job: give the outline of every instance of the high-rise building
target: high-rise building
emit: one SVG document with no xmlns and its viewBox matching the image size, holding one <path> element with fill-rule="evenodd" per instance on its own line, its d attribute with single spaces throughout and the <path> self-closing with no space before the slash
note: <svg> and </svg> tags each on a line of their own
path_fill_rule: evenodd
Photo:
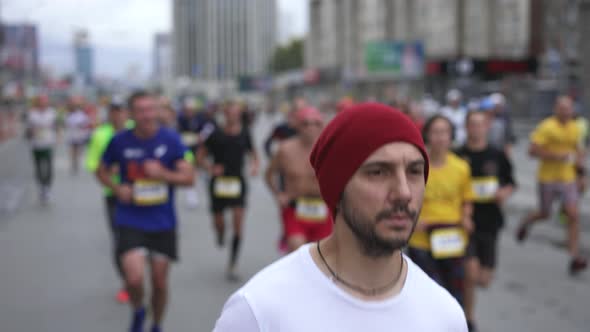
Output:
<svg viewBox="0 0 590 332">
<path fill-rule="evenodd" d="M 172 76 L 172 49 L 171 38 L 170 34 L 166 33 L 157 33 L 154 38 L 153 61 L 153 77 L 156 81 L 163 82 L 168 81 Z"/>
<path fill-rule="evenodd" d="M 309 14 L 310 20 L 310 29 L 306 42 L 306 66 L 314 68 L 332 68 L 337 67 L 353 73 L 362 73 L 364 69 L 367 43 L 378 41 L 423 42 L 427 58 L 433 60 L 451 60 L 466 57 L 481 59 L 522 59 L 531 56 L 531 0 L 506 0 L 500 1 L 472 0 L 310 0 Z"/>
<path fill-rule="evenodd" d="M 276 17 L 277 13 L 276 0 L 174 0 L 173 7 L 173 20 L 174 24 L 173 41 L 174 74 L 178 77 L 182 76 L 206 80 L 219 80 L 234 79 L 242 75 L 258 75 L 267 73 L 276 42 Z"/>
<path fill-rule="evenodd" d="M 0 49 L 0 65 L 12 78 L 20 81 L 25 80 L 31 80 L 37 77 L 39 70 L 38 39 L 37 34 L 37 27 L 29 24 L 3 24 L 0 27 L 3 40 Z"/>
<path fill-rule="evenodd" d="M 89 43 L 89 37 L 87 31 L 83 30 L 79 30 L 74 35 L 74 47 L 75 69 L 75 74 L 76 78 L 82 81 L 84 85 L 92 84 L 93 78 L 93 50 Z"/>
</svg>

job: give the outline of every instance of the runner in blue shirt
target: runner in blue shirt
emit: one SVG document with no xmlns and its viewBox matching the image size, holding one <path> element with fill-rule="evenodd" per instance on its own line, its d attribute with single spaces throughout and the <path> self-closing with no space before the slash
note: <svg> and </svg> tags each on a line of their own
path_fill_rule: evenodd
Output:
<svg viewBox="0 0 590 332">
<path fill-rule="evenodd" d="M 144 270 L 149 257 L 152 277 L 152 314 L 154 322 L 151 332 L 159 332 L 167 297 L 167 282 L 170 261 L 177 260 L 176 218 L 174 207 L 174 186 L 185 186 L 192 185 L 194 178 L 193 166 L 184 158 L 187 151 L 178 134 L 158 124 L 158 111 L 157 102 L 154 97 L 146 92 L 138 91 L 129 98 L 129 107 L 136 128 L 121 132 L 112 139 L 104 154 L 97 174 L 101 182 L 115 193 L 117 200 L 115 222 L 118 229 L 117 249 L 122 262 L 126 285 L 131 299 L 133 314 L 130 332 L 142 332 L 146 312 L 143 303 Z M 120 183 L 113 182 L 111 176 L 115 168 L 120 175 Z"/>
</svg>

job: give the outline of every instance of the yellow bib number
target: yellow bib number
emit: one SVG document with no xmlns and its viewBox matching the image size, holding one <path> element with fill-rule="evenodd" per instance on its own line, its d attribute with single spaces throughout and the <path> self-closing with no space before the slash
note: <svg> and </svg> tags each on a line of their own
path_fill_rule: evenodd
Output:
<svg viewBox="0 0 590 332">
<path fill-rule="evenodd" d="M 157 205 L 165 203 L 168 201 L 168 186 L 164 183 L 159 181 L 143 180 L 138 180 L 133 183 L 133 193 L 134 203 L 137 205 L 147 206 L 152 205 Z"/>
<path fill-rule="evenodd" d="M 297 200 L 296 207 L 296 215 L 298 219 L 314 222 L 319 222 L 323 221 L 327 218 L 328 214 L 328 210 L 326 204 L 320 199 L 310 199 L 302 198 Z"/>
<path fill-rule="evenodd" d="M 240 179 L 237 177 L 216 177 L 214 184 L 214 196 L 217 198 L 237 198 L 241 196 L 242 190 L 242 185 Z"/>
<path fill-rule="evenodd" d="M 199 139 L 198 135 L 194 133 L 183 133 L 181 136 L 182 141 L 185 145 L 190 146 L 196 145 L 198 143 Z"/>
<path fill-rule="evenodd" d="M 499 183 L 497 177 L 486 177 L 484 178 L 476 178 L 472 180 L 472 188 L 475 196 L 474 199 L 477 202 L 488 202 L 494 200 L 497 191 L 499 187 Z"/>
<path fill-rule="evenodd" d="M 36 133 L 36 138 L 41 141 L 47 141 L 52 139 L 53 137 L 53 132 L 51 128 L 40 128 Z"/>
<path fill-rule="evenodd" d="M 459 228 L 440 228 L 432 231 L 430 236 L 431 250 L 433 258 L 440 259 L 460 257 L 464 255 L 467 244 L 466 236 L 463 230 Z"/>
</svg>

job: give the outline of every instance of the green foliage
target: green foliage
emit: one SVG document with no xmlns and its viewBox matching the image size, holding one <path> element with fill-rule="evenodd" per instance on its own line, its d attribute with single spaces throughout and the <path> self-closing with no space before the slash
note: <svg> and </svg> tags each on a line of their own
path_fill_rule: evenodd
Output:
<svg viewBox="0 0 590 332">
<path fill-rule="evenodd" d="M 302 68 L 303 66 L 304 50 L 303 39 L 293 39 L 286 45 L 277 47 L 271 60 L 271 70 L 273 73 L 277 73 L 289 70 Z"/>
</svg>

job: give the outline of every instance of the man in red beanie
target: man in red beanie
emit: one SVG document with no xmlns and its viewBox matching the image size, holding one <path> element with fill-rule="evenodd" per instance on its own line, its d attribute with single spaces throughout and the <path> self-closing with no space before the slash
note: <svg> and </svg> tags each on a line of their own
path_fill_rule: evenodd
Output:
<svg viewBox="0 0 590 332">
<path fill-rule="evenodd" d="M 402 253 L 413 231 L 422 203 L 428 171 L 428 160 L 420 133 L 407 116 L 387 106 L 375 103 L 357 104 L 341 112 L 326 126 L 315 145 L 310 159 L 318 180 L 323 198 L 334 216 L 334 230 L 330 237 L 314 244 L 306 245 L 262 271 L 231 297 L 225 305 L 214 331 L 363 331 L 467 331 L 465 317 L 458 303 Z"/>
<path fill-rule="evenodd" d="M 323 239 L 331 233 L 333 224 L 327 207 L 320 195 L 320 189 L 312 167 L 308 161 L 314 144 L 321 133 L 324 123 L 321 113 L 313 107 L 307 107 L 297 111 L 295 115 L 297 120 L 297 129 L 298 135 L 281 143 L 265 174 L 266 182 L 280 206 L 287 248 L 290 253 L 306 243 Z M 284 188 L 280 187 L 279 175 L 284 175 Z"/>
</svg>

